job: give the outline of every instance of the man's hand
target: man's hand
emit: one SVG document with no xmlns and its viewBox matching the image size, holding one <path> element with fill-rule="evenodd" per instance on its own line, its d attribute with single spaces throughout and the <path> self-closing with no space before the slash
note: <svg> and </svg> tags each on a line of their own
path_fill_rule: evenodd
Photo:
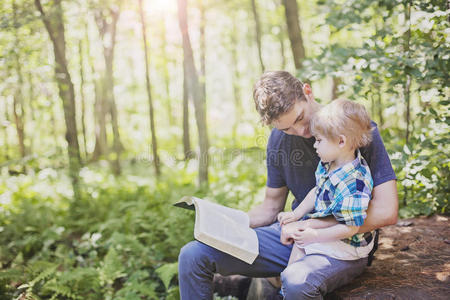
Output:
<svg viewBox="0 0 450 300">
<path fill-rule="evenodd" d="M 293 210 L 289 212 L 280 212 L 277 217 L 278 221 L 281 225 L 285 225 L 292 222 L 297 221 L 298 219 Z"/>
<path fill-rule="evenodd" d="M 304 246 L 318 241 L 318 230 L 311 228 L 308 227 L 303 230 L 300 230 L 293 233 L 293 238 L 294 240 L 296 245 L 300 246 Z"/>
</svg>

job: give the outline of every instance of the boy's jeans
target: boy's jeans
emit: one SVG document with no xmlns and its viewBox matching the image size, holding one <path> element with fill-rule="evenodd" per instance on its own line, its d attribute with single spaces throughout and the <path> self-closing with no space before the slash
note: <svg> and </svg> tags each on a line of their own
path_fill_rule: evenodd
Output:
<svg viewBox="0 0 450 300">
<path fill-rule="evenodd" d="M 252 265 L 246 263 L 229 255 L 197 241 L 193 241 L 187 244 L 181 249 L 179 257 L 179 281 L 181 300 L 206 300 L 213 299 L 213 277 L 215 272 L 224 275 L 238 274 L 250 277 L 272 277 L 281 275 L 283 293 L 286 299 L 322 299 L 325 294 L 352 281 L 356 277 L 362 273 L 367 263 L 367 258 L 348 261 L 338 260 L 322 255 L 308 255 L 299 261 L 286 268 L 292 247 L 292 245 L 286 246 L 280 243 L 280 237 L 281 229 L 279 223 L 275 223 L 269 226 L 255 228 L 259 241 L 259 255 Z"/>
</svg>

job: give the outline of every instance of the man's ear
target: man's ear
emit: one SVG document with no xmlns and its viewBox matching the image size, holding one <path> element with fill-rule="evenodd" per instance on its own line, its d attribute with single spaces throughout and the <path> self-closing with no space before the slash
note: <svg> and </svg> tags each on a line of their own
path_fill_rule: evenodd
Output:
<svg viewBox="0 0 450 300">
<path fill-rule="evenodd" d="M 347 142 L 347 139 L 345 135 L 339 135 L 339 144 L 338 142 L 339 147 L 343 148 L 343 146 L 344 148 Z"/>
</svg>

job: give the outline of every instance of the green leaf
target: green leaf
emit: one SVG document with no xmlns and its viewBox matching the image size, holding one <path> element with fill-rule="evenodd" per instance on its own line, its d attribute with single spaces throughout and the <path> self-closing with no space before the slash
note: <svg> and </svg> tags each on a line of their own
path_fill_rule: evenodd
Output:
<svg viewBox="0 0 450 300">
<path fill-rule="evenodd" d="M 155 270 L 155 271 L 162 281 L 166 289 L 167 290 L 168 290 L 170 283 L 171 279 L 176 275 L 178 274 L 178 261 L 174 263 L 166 264 L 162 266 Z"/>
</svg>

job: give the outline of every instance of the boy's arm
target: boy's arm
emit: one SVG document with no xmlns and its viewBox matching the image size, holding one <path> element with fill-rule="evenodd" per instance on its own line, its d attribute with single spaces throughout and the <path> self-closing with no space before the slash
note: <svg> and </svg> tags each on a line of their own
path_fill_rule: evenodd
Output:
<svg viewBox="0 0 450 300">
<path fill-rule="evenodd" d="M 315 201 L 315 194 L 316 188 L 313 188 L 307 195 L 301 203 L 297 207 L 295 210 L 288 212 L 282 212 L 278 214 L 278 220 L 282 226 L 292 222 L 296 221 L 303 217 L 306 214 L 314 209 Z"/>
<path fill-rule="evenodd" d="M 248 213 L 250 220 L 250 227 L 254 228 L 271 224 L 276 221 L 277 215 L 280 211 L 284 209 L 285 204 L 288 193 L 288 189 L 285 185 L 285 187 L 275 188 L 266 187 L 265 197 L 263 203 L 251 209 Z"/>
<path fill-rule="evenodd" d="M 336 225 L 326 228 L 315 229 L 311 228 L 307 228 L 302 231 L 298 231 L 293 234 L 293 237 L 297 245 L 302 246 L 312 243 L 322 242 L 326 242 L 335 241 L 351 237 L 358 232 L 359 226 L 352 226 L 341 224 L 336 224 Z"/>
</svg>

